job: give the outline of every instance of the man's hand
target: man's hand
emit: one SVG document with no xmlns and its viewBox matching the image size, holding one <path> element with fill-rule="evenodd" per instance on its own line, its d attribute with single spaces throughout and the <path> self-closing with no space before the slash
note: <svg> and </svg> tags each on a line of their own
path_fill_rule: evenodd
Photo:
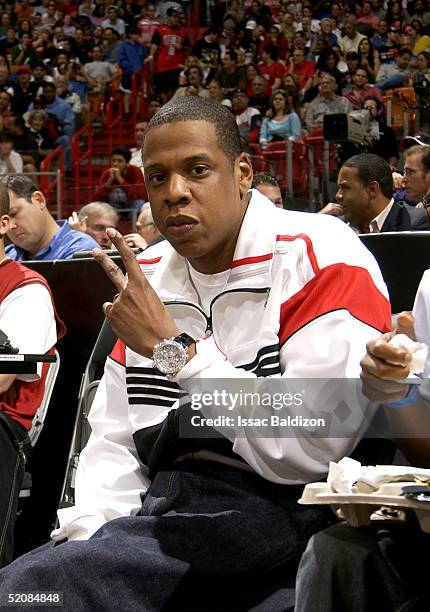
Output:
<svg viewBox="0 0 430 612">
<path fill-rule="evenodd" d="M 85 216 L 81 221 L 76 211 L 74 211 L 70 217 L 68 219 L 68 223 L 73 230 L 79 231 L 85 233 L 87 232 L 87 223 L 86 225 L 87 216 Z"/>
<path fill-rule="evenodd" d="M 321 214 L 326 214 L 336 216 L 341 216 L 343 213 L 343 208 L 340 204 L 332 202 L 330 202 L 319 211 L 317 211 Z"/>
<path fill-rule="evenodd" d="M 143 274 L 135 257 L 122 235 L 116 230 L 109 228 L 107 234 L 117 249 L 125 266 L 128 277 L 127 279 L 117 265 L 102 250 L 94 249 L 93 255 L 115 285 L 119 292 L 112 303 L 108 302 L 103 305 L 103 310 L 115 333 L 131 350 L 151 359 L 154 346 L 163 339 L 177 336 L 180 332 L 171 316 Z"/>
<path fill-rule="evenodd" d="M 148 246 L 146 241 L 140 234 L 136 233 L 130 233 L 132 234 L 125 235 L 124 238 L 127 244 L 132 248 L 139 248 L 144 249 Z"/>
<path fill-rule="evenodd" d="M 362 369 L 361 376 L 363 383 L 363 392 L 370 400 L 382 403 L 389 403 L 401 400 L 406 396 L 409 390 L 409 386 L 402 383 L 395 382 L 396 379 L 403 380 L 409 376 L 412 356 L 408 350 L 392 346 L 388 344 L 392 337 L 397 334 L 405 334 L 413 340 L 416 340 L 412 315 L 406 311 L 398 315 L 395 330 L 370 341 L 367 345 L 367 352 L 360 364 Z"/>
</svg>

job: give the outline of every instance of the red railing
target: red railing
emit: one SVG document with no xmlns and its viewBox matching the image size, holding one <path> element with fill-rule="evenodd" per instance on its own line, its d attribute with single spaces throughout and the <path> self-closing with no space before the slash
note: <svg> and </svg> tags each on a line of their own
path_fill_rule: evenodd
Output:
<svg viewBox="0 0 430 612">
<path fill-rule="evenodd" d="M 53 202 L 56 201 L 56 215 L 57 219 L 63 218 L 64 186 L 63 180 L 64 170 L 64 150 L 62 146 L 59 146 L 44 158 L 40 165 L 40 191 L 44 194 L 49 207 L 52 207 Z"/>
<path fill-rule="evenodd" d="M 88 183 L 91 185 L 93 181 L 93 164 L 92 159 L 93 137 L 93 132 L 91 124 L 86 124 L 77 132 L 72 136 L 72 164 L 75 189 L 75 207 L 78 208 L 81 204 L 79 195 L 79 187 L 81 183 L 81 178 L 82 172 L 85 168 L 88 178 Z"/>
<path fill-rule="evenodd" d="M 135 122 L 138 117 L 147 117 L 147 112 L 148 100 L 152 92 L 152 73 L 148 64 L 146 64 L 132 74 L 131 83 L 131 107 Z"/>
<path fill-rule="evenodd" d="M 114 130 L 115 132 L 115 139 L 117 139 L 121 142 L 124 135 L 123 106 L 122 95 L 120 94 L 111 98 L 106 107 L 106 127 L 108 138 L 108 149 L 107 154 L 110 158 L 114 140 Z"/>
</svg>

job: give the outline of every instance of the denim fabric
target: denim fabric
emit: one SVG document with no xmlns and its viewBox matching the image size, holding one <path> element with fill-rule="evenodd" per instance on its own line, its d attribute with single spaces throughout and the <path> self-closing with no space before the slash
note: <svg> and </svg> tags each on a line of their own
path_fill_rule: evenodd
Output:
<svg viewBox="0 0 430 612">
<path fill-rule="evenodd" d="M 14 527 L 16 516 L 19 492 L 23 480 L 25 463 L 23 453 L 28 456 L 31 448 L 27 433 L 24 428 L 3 413 L 1 413 L 0 417 L 0 568 L 13 560 L 14 537 Z M 22 451 L 18 452 L 17 443 L 22 443 Z"/>
<path fill-rule="evenodd" d="M 430 535 L 422 532 L 412 520 L 410 524 L 379 524 L 362 528 L 355 528 L 345 524 L 334 525 L 311 538 L 300 563 L 297 578 L 297 598 L 295 612 L 422 612 L 429 609 L 427 591 L 428 575 L 428 553 L 430 542 Z"/>
<path fill-rule="evenodd" d="M 200 461 L 176 462 L 157 474 L 143 502 L 141 515 L 116 519 L 104 525 L 86 542 L 66 542 L 57 546 L 49 544 L 25 555 L 0 572 L 0 591 L 5 592 L 21 590 L 59 590 L 64 592 L 64 609 L 78 612 L 115 610 L 128 611 L 185 611 L 250 610 L 257 612 L 284 612 L 293 606 L 295 574 L 300 557 L 311 534 L 327 525 L 326 510 L 296 504 L 302 487 L 275 485 L 254 474 L 219 464 Z"/>
</svg>

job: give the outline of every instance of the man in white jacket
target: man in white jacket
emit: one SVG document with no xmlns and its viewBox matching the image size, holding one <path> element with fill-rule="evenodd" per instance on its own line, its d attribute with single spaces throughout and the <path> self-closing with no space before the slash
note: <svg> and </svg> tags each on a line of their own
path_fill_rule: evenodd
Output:
<svg viewBox="0 0 430 612">
<path fill-rule="evenodd" d="M 334 218 L 279 210 L 261 194 L 250 190 L 253 169 L 242 149 L 234 117 L 226 108 L 199 97 L 183 97 L 169 102 L 150 120 L 143 146 L 144 171 L 154 222 L 167 240 L 148 249 L 138 263 L 117 231 L 108 231 L 127 268 L 128 278 L 100 251 L 95 255 L 118 288 L 118 298 L 103 307 L 119 340 L 108 360 L 91 412 L 92 435 L 80 458 L 74 507 L 59 510 L 60 527 L 52 535 L 54 542 L 15 561 L 0 574 L 1 593 L 29 590 L 61 591 L 66 609 L 177 610 L 264 609 L 285 610 L 294 604 L 292 593 L 297 563 L 310 535 L 328 524 L 328 515 L 316 508 L 306 509 L 296 504 L 304 483 L 325 477 L 329 462 L 354 451 L 372 413 L 355 383 L 345 388 L 341 381 L 358 377 L 366 342 L 390 328 L 390 310 L 386 289 L 375 261 L 349 228 Z M 288 407 L 242 401 L 246 391 L 260 391 L 273 398 L 288 395 L 290 382 L 296 392 Z M 273 421 L 272 416 L 316 417 L 327 427 L 285 426 Z M 224 389 L 232 393 L 219 404 L 217 400 Z"/>
</svg>

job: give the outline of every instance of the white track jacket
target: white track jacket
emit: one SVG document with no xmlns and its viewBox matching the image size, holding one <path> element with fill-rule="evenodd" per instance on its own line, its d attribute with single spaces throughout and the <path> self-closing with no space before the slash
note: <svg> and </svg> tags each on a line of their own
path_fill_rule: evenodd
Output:
<svg viewBox="0 0 430 612">
<path fill-rule="evenodd" d="M 177 405 L 177 397 L 182 391 L 192 392 L 195 382 L 202 379 L 248 379 L 257 377 L 334 379 L 359 377 L 360 363 L 369 340 L 390 329 L 390 308 L 387 291 L 375 259 L 346 225 L 330 216 L 280 210 L 254 189 L 240 232 L 229 278 L 223 291 L 212 301 L 210 318 L 202 311 L 184 259 L 176 253 L 168 242 L 161 242 L 140 255 L 141 268 L 174 318 L 179 329 L 198 339 L 196 356 L 180 371 L 175 384 L 154 372 L 151 361 L 135 353 L 118 342 L 109 358 L 90 413 L 92 436 L 81 455 L 76 481 L 76 506 L 58 511 L 61 528 L 52 534 L 54 538 L 87 539 L 104 523 L 115 518 L 138 513 L 149 482 L 147 469 L 139 460 L 132 436 L 134 432 L 162 422 L 169 411 Z M 287 437 L 260 437 L 232 429 L 229 436 L 235 453 L 241 456 L 256 473 L 273 482 L 288 484 L 306 483 L 325 477 L 330 461 L 337 461 L 352 451 L 363 434 L 363 412 L 353 410 L 343 438 Z M 319 412 L 333 413 L 333 398 L 324 384 L 316 398 Z M 240 408 L 245 416 L 247 407 Z"/>
</svg>

